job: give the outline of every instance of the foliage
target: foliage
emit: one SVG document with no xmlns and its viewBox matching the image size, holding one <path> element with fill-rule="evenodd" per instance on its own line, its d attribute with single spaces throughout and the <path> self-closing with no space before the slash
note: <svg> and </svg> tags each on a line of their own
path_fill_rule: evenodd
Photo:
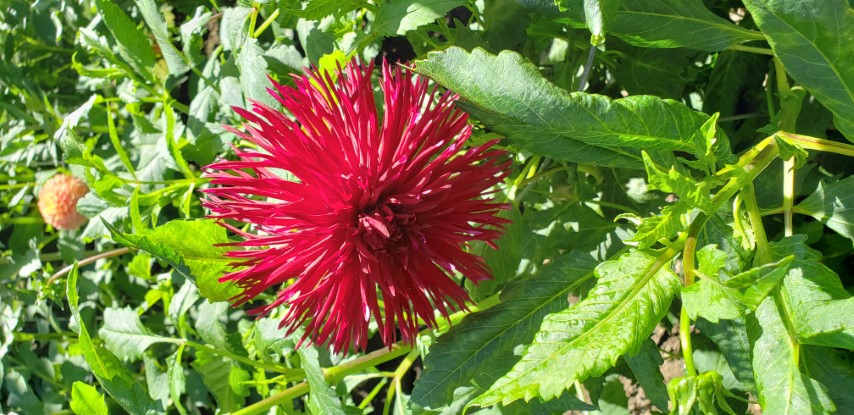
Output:
<svg viewBox="0 0 854 415">
<path fill-rule="evenodd" d="M 551 414 L 574 410 L 621 415 L 656 410 L 679 414 L 747 412 L 749 402 L 767 414 L 854 413 L 854 275 L 850 266 L 854 248 L 854 164 L 854 62 L 854 10 L 847 0 L 281 0 L 217 2 L 135 0 L 5 1 L 0 8 L 0 178 L 0 390 L 0 413 L 106 413 Z M 513 206 L 497 251 L 479 244 L 468 249 L 484 257 L 495 279 L 476 286 L 462 279 L 474 301 L 432 331 L 422 331 L 417 345 L 373 343 L 369 353 L 338 355 L 278 329 L 278 313 L 254 319 L 227 303 L 239 288 L 216 281 L 231 267 L 224 245 L 235 237 L 205 217 L 199 190 L 209 186 L 201 168 L 247 144 L 222 127 L 242 122 L 231 107 L 246 107 L 253 100 L 276 105 L 266 92 L 270 78 L 283 83 L 310 65 L 331 74 L 348 59 L 383 59 L 401 62 L 462 97 L 457 106 L 471 115 L 475 145 L 498 137 L 514 162 L 510 176 L 493 194 Z M 36 198 L 43 183 L 60 171 L 83 179 L 91 190 L 76 206 L 90 221 L 78 230 L 57 230 L 42 221 Z M 622 383 L 644 391 L 626 394 Z"/>
</svg>

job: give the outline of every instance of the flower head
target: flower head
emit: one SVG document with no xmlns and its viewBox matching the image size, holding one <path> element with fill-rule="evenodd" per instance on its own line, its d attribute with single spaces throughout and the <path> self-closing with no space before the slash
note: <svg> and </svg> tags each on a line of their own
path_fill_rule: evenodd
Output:
<svg viewBox="0 0 854 415">
<path fill-rule="evenodd" d="M 247 121 L 246 132 L 231 131 L 256 146 L 250 149 L 235 149 L 237 161 L 217 161 L 206 168 L 215 187 L 206 190 L 206 205 L 219 222 L 244 238 L 240 249 L 228 253 L 246 267 L 226 275 L 220 281 L 234 281 L 243 291 L 232 300 L 237 305 L 251 300 L 270 287 L 284 285 L 273 302 L 252 311 L 263 314 L 284 303 L 289 304 L 281 325 L 291 330 L 305 324 L 307 337 L 318 343 L 330 343 L 336 351 L 366 347 L 371 319 L 376 322 L 382 341 L 388 346 L 397 340 L 397 328 L 403 340 L 414 342 L 420 322 L 435 327 L 435 311 L 446 317 L 453 310 L 464 307 L 469 295 L 450 275 L 458 273 L 476 282 L 491 278 L 482 259 L 463 248 L 468 241 L 494 242 L 505 220 L 495 215 L 506 206 L 481 196 L 504 178 L 508 162 L 502 151 L 490 149 L 494 142 L 464 150 L 463 146 L 471 133 L 466 114 L 453 107 L 458 95 L 438 92 L 409 71 L 383 63 L 381 87 L 384 96 L 380 112 L 375 102 L 372 81 L 373 65 L 349 64 L 335 79 L 319 70 L 295 79 L 296 88 L 275 84 L 268 90 L 290 115 L 253 101 L 252 111 L 234 108 Z M 225 218 L 250 224 L 255 232 L 245 232 L 223 222 Z"/>
<path fill-rule="evenodd" d="M 58 229 L 65 230 L 75 230 L 87 221 L 86 217 L 77 212 L 76 207 L 77 201 L 87 194 L 88 188 L 84 182 L 73 176 L 65 174 L 57 174 L 46 181 L 38 194 L 38 208 L 45 222 Z"/>
</svg>

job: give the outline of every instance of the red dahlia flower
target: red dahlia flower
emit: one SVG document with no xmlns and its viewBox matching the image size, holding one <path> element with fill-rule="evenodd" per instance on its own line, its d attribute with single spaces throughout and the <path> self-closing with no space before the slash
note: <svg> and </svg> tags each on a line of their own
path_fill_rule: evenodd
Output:
<svg viewBox="0 0 854 415">
<path fill-rule="evenodd" d="M 292 330 L 305 323 L 307 337 L 318 343 L 329 342 L 338 353 L 352 346 L 365 350 L 371 318 L 377 323 L 382 341 L 390 346 L 397 338 L 395 321 L 404 341 L 414 342 L 420 322 L 435 327 L 435 309 L 447 318 L 450 311 L 464 307 L 469 296 L 450 275 L 457 272 L 476 282 L 490 277 L 482 258 L 463 250 L 468 241 L 483 241 L 492 245 L 505 221 L 495 215 L 506 206 L 481 196 L 504 178 L 508 163 L 502 151 L 490 149 L 494 142 L 464 150 L 463 145 L 472 132 L 466 114 L 453 107 L 458 96 L 451 93 L 439 94 L 426 80 L 384 62 L 381 88 L 385 96 L 381 111 L 377 110 L 371 78 L 373 67 L 351 63 L 334 80 L 317 70 L 295 79 L 296 89 L 275 83 L 267 90 L 286 109 L 290 116 L 255 101 L 251 111 L 234 108 L 247 121 L 246 132 L 232 131 L 258 148 L 235 149 L 238 161 L 217 161 L 206 168 L 214 188 L 207 189 L 206 205 L 218 220 L 230 219 L 251 224 L 256 233 L 245 232 L 219 221 L 245 239 L 235 244 L 248 249 L 229 252 L 244 268 L 221 277 L 221 281 L 233 281 L 244 291 L 232 299 L 235 305 L 245 303 L 272 286 L 286 285 L 273 302 L 251 311 L 263 314 L 284 303 L 289 305 L 281 326 Z"/>
</svg>

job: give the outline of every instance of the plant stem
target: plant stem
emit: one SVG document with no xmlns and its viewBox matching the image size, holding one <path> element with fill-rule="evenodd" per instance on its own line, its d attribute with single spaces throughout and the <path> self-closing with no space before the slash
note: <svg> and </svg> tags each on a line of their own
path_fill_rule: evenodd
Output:
<svg viewBox="0 0 854 415">
<path fill-rule="evenodd" d="M 291 378 L 300 378 L 304 377 L 304 372 L 300 369 L 296 369 L 284 368 L 277 365 L 250 359 L 225 350 L 215 348 L 188 340 L 178 339 L 185 345 L 200 350 L 202 350 L 222 356 L 227 357 L 231 359 L 248 365 L 258 367 L 273 372 L 282 373 Z"/>
<path fill-rule="evenodd" d="M 805 149 L 832 153 L 850 157 L 854 157 L 854 145 L 827 140 L 798 134 L 781 131 L 775 134 L 779 137 L 790 141 Z"/>
<path fill-rule="evenodd" d="M 388 390 L 384 406 L 383 415 L 388 415 L 394 400 L 394 396 L 397 390 L 401 389 L 401 380 L 404 375 L 409 369 L 418 357 L 420 353 L 416 347 L 406 356 L 395 371 L 392 380 L 392 382 Z"/>
<path fill-rule="evenodd" d="M 590 45 L 587 60 L 579 82 L 578 88 L 578 92 L 583 92 L 585 88 L 587 82 L 591 71 L 594 58 L 595 57 L 596 47 L 595 45 Z"/>
<path fill-rule="evenodd" d="M 257 38 L 273 23 L 280 13 L 280 9 L 276 8 L 270 15 L 252 35 L 253 38 Z"/>
<path fill-rule="evenodd" d="M 88 265 L 97 261 L 97 260 L 119 256 L 137 250 L 134 248 L 129 248 L 125 247 L 106 252 L 86 258 L 77 262 L 78 267 L 82 267 Z M 67 274 L 73 269 L 75 264 L 64 267 L 50 277 L 49 277 L 45 284 L 46 286 L 50 286 L 54 281 Z"/>
<path fill-rule="evenodd" d="M 753 184 L 751 183 L 743 189 L 741 194 L 751 223 L 756 240 L 757 247 L 757 251 L 754 265 L 760 265 L 772 262 L 768 249 L 768 242 L 762 221 L 762 217 L 758 207 Z"/>
<path fill-rule="evenodd" d="M 684 287 L 687 287 L 694 283 L 696 266 L 695 265 L 695 258 L 698 235 L 703 228 L 708 218 L 705 213 L 700 213 L 692 223 L 688 230 L 687 235 L 683 249 L 682 263 L 683 271 Z M 679 333 L 682 353 L 686 368 L 686 374 L 689 376 L 698 376 L 693 357 L 693 351 L 691 339 L 691 321 L 686 309 L 683 304 L 680 314 L 680 329 Z"/>
<path fill-rule="evenodd" d="M 401 342 L 393 344 L 391 348 L 377 350 L 354 360 L 329 369 L 325 371 L 324 377 L 328 383 L 336 383 L 343 377 L 394 359 L 410 352 L 411 346 L 405 345 Z M 252 415 L 266 413 L 269 409 L 274 407 L 279 404 L 292 400 L 309 392 L 310 388 L 307 382 L 303 382 L 285 390 L 232 413 L 231 415 Z"/>
<path fill-rule="evenodd" d="M 746 52 L 765 55 L 774 56 L 774 54 L 771 49 L 755 47 L 747 46 L 738 44 L 734 44 L 727 48 L 727 50 Z"/>
</svg>

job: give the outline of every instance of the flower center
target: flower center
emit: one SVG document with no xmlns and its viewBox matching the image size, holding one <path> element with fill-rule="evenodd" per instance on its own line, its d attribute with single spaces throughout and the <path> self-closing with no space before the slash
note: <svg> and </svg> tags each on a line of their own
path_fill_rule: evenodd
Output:
<svg viewBox="0 0 854 415">
<path fill-rule="evenodd" d="M 399 243 L 404 235 L 403 227 L 408 224 L 414 221 L 413 215 L 396 212 L 396 205 L 391 205 L 383 203 L 358 215 L 358 225 L 359 231 L 366 245 L 376 252 L 382 252 L 393 250 L 400 245 Z"/>
</svg>

